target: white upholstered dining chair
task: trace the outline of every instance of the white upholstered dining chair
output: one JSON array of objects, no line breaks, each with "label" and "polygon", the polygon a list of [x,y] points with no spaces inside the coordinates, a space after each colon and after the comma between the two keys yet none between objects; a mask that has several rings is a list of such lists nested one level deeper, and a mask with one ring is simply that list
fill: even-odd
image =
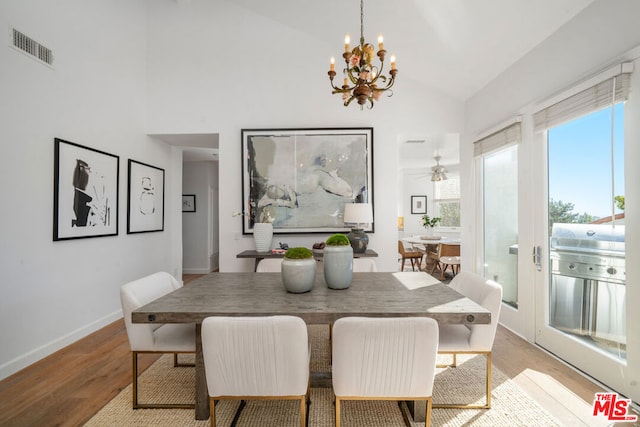
[{"label": "white upholstered dining chair", "polygon": [[[300,400],[300,427],[306,427],[307,409],[306,404],[309,394],[309,372],[310,354],[306,324],[301,318],[290,316],[269,316],[267,317],[209,317],[204,320],[202,326],[202,347],[207,386],[210,398],[210,426],[215,427],[215,400]],[[243,401],[234,419],[238,419],[240,412],[244,406]]]},{"label": "white upholstered dining chair", "polygon": [[433,408],[482,408],[487,409],[491,407],[491,381],[492,349],[498,323],[502,301],[502,287],[497,283],[470,272],[460,272],[453,279],[449,285],[459,293],[472,300],[491,312],[491,323],[470,325],[456,324],[440,324],[439,354],[452,354],[453,362],[450,366],[457,366],[456,354],[482,354],[486,356],[485,404],[479,405],[456,403],[440,403],[434,402]]},{"label": "white upholstered dining chair", "polygon": [[181,283],[168,273],[164,272],[158,272],[130,282],[120,287],[120,296],[127,334],[132,354],[132,384],[133,408],[194,408],[194,404],[182,404],[178,403],[168,404],[138,403],[138,354],[143,353],[174,353],[174,367],[195,366],[191,364],[179,364],[177,354],[182,353],[195,353],[195,324],[150,324],[132,323],[131,316],[132,311],[152,301],[181,287]]},{"label": "white upholstered dining chair", "polygon": [[436,355],[438,347],[438,324],[434,319],[413,317],[397,318],[381,318],[347,317],[336,320],[333,329],[333,348],[332,377],[333,387],[336,398],[335,403],[336,427],[341,426],[341,400],[426,400],[426,412],[425,427],[430,425],[433,386],[436,364]]},{"label": "white upholstered dining chair", "polygon": [[282,266],[282,259],[278,258],[267,258],[260,260],[256,268],[256,272],[281,272]]},{"label": "white upholstered dining chair", "polygon": [[376,272],[378,271],[376,262],[372,259],[368,258],[353,258],[353,272]]},{"label": "white upholstered dining chair", "polygon": [[[373,259],[367,258],[353,258],[353,272],[378,272],[377,265]],[[329,324],[329,344],[331,349],[332,341],[332,332],[333,324]]]}]

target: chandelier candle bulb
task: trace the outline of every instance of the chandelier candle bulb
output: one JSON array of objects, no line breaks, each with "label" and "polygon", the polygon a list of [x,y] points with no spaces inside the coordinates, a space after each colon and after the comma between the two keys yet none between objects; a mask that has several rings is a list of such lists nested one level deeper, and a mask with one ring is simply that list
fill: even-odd
[{"label": "chandelier candle bulb", "polygon": [[395,55],[392,55],[390,59],[391,65],[391,69],[394,70],[396,69],[396,59]]},{"label": "chandelier candle bulb", "polygon": [[330,69],[331,71],[335,71],[335,59],[336,58],[332,57],[330,59]]},{"label": "chandelier candle bulb", "polygon": [[383,35],[381,34],[379,34],[377,39],[378,43],[378,46],[379,50],[384,50],[383,39]]},{"label": "chandelier candle bulb", "polygon": [[345,36],[344,40],[345,46],[345,52],[349,52],[350,50],[350,36],[348,32]]}]

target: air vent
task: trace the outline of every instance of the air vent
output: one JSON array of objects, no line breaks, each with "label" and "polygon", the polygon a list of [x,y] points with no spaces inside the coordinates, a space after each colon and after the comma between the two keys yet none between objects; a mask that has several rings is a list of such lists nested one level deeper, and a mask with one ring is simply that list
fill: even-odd
[{"label": "air vent", "polygon": [[12,46],[31,57],[47,65],[52,66],[53,64],[53,55],[52,50],[42,45],[33,39],[27,36],[14,28],[12,31]]}]

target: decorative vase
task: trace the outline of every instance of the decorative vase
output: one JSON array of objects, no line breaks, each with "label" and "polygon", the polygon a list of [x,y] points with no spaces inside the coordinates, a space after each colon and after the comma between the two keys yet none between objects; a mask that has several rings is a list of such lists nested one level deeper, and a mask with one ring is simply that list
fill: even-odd
[{"label": "decorative vase", "polygon": [[314,258],[298,259],[292,259],[284,258],[282,264],[281,273],[284,286],[287,291],[291,293],[302,293],[310,291],[313,287],[316,273],[316,262]]},{"label": "decorative vase", "polygon": [[345,289],[349,287],[352,280],[353,262],[353,249],[350,245],[338,246],[332,246],[328,245],[324,247],[323,260],[324,279],[330,289]]},{"label": "decorative vase", "polygon": [[430,237],[432,237],[434,235],[434,231],[433,227],[425,227],[425,236]]},{"label": "decorative vase", "polygon": [[271,249],[271,244],[273,233],[273,225],[270,223],[254,223],[253,232],[254,239],[257,252],[269,252]]},{"label": "decorative vase", "polygon": [[367,235],[364,231],[365,230],[360,228],[356,228],[351,230],[351,231],[348,235],[354,253],[365,253],[368,245],[369,239]]}]

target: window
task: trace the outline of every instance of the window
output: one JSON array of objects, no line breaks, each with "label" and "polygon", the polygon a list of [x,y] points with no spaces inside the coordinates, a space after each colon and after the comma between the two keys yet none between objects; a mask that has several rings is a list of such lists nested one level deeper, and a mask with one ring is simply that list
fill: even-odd
[{"label": "window", "polygon": [[458,172],[447,172],[448,179],[434,182],[434,207],[436,216],[441,218],[440,227],[460,227],[460,178]]},{"label": "window", "polygon": [[498,131],[474,142],[474,155],[481,160],[482,175],[483,231],[483,275],[501,284],[503,288],[503,302],[518,309],[518,260],[517,255],[518,235],[518,154],[522,131],[519,117]]},{"label": "window", "polygon": [[493,152],[482,156],[483,168],[483,203],[484,233],[483,237],[484,247],[483,273],[485,277],[490,278],[501,284],[503,288],[503,302],[518,309],[518,274],[517,257],[512,250],[518,246],[518,145],[514,144],[499,151]]}]

